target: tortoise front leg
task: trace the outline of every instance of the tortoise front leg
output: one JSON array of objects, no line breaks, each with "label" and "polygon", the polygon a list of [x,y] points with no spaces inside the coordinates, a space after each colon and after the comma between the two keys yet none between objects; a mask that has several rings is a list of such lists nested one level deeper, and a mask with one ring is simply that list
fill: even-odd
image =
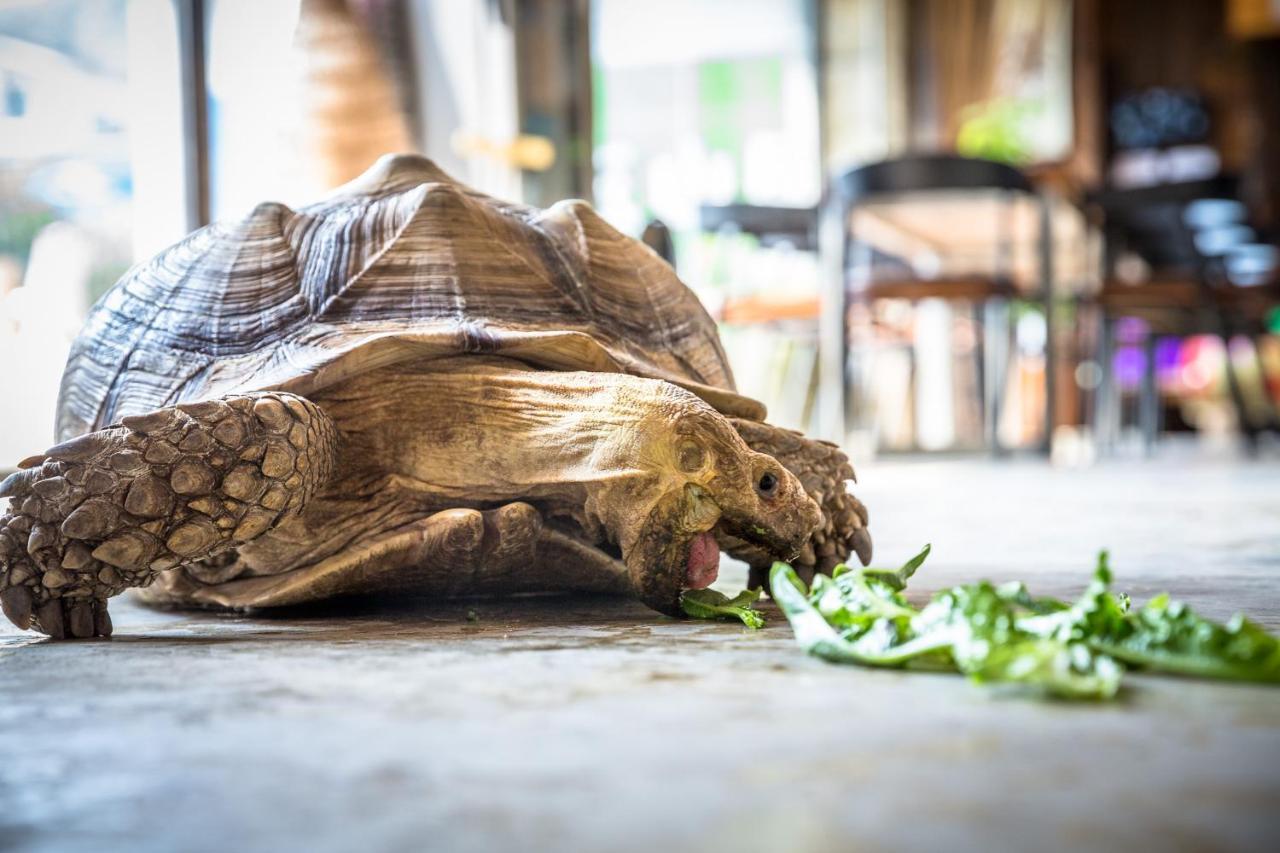
[{"label": "tortoise front leg", "polygon": [[6,616],[21,629],[32,627],[55,638],[109,636],[112,630],[105,600],[131,587],[149,585],[161,571],[209,557],[255,538],[300,509],[333,469],[337,435],[330,420],[314,403],[291,394],[263,392],[176,406],[122,420],[122,424],[75,438],[21,463],[21,469],[0,484],[0,497],[10,497],[10,510],[0,518],[0,603]]},{"label": "tortoise front leg", "polygon": [[[846,455],[835,444],[811,439],[800,433],[760,422],[731,418],[733,424],[745,442],[754,450],[774,457],[800,480],[808,495],[818,503],[823,513],[823,524],[814,534],[809,544],[793,564],[807,583],[816,571],[829,574],[834,567],[848,559],[852,551],[865,566],[872,557],[872,543],[868,528],[868,514],[865,506],[848,490],[847,483],[855,479],[854,471]],[[734,540],[723,543],[728,552],[751,565],[749,586],[756,587],[765,584],[772,559],[768,554],[744,542]]]}]

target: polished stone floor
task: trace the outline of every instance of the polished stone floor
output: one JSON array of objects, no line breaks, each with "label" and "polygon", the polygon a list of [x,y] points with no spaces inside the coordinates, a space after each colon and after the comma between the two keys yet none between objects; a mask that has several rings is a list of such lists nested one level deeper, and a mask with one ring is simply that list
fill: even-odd
[{"label": "polished stone floor", "polygon": [[[954,677],[832,667],[799,654],[775,609],[765,630],[668,620],[627,601],[542,599],[300,613],[272,619],[157,613],[123,601],[114,607],[117,636],[111,641],[61,645],[0,629],[0,850],[64,851],[631,850],[1010,850],[1051,849],[1280,850],[1280,689],[1134,676],[1120,701],[1100,707],[994,695]],[[960,580],[1022,578],[1047,594],[1070,595],[1084,586],[1097,548],[1110,547],[1119,584],[1140,599],[1165,588],[1217,618],[1241,608],[1273,630],[1280,629],[1280,463],[1207,459],[1170,451],[1155,461],[1110,462],[1085,470],[1057,470],[1028,459],[997,465],[971,460],[881,462],[860,472],[881,564],[896,563],[930,540],[934,557],[917,577],[916,596]]]}]

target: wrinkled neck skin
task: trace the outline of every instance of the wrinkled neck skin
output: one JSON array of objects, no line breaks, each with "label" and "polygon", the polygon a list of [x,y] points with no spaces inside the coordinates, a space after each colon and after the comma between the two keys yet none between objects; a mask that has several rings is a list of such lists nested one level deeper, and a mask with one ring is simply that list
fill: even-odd
[{"label": "wrinkled neck skin", "polygon": [[658,499],[658,475],[645,464],[642,435],[668,412],[674,414],[681,392],[666,383],[620,375],[537,371],[510,360],[472,357],[395,365],[368,373],[319,393],[315,399],[337,424],[342,438],[343,468],[335,479],[335,490],[373,495],[388,489],[412,493],[439,507],[485,507],[524,499],[552,515],[572,517],[590,538],[627,546],[616,533],[624,526],[619,512],[633,512]]}]

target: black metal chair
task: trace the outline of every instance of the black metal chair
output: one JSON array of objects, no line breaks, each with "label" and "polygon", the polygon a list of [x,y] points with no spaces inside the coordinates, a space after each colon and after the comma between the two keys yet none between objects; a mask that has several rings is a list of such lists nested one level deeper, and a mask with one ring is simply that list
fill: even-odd
[{"label": "black metal chair", "polygon": [[818,207],[787,207],[740,204],[720,205],[705,205],[700,206],[700,228],[705,232],[713,233],[725,228],[756,236],[765,247],[784,242],[801,251],[815,251],[817,247]]},{"label": "black metal chair", "polygon": [[[1094,433],[1103,451],[1113,448],[1123,424],[1120,394],[1112,366],[1116,353],[1116,327],[1123,318],[1139,318],[1146,323],[1143,378],[1138,390],[1136,419],[1147,453],[1153,452],[1162,428],[1164,407],[1160,399],[1156,361],[1156,336],[1214,335],[1227,341],[1236,334],[1255,338],[1264,331],[1266,311],[1280,303],[1280,288],[1275,280],[1246,288],[1231,283],[1222,259],[1229,247],[1206,253],[1203,230],[1216,223],[1198,223],[1190,213],[1197,204],[1231,205],[1244,214],[1237,181],[1228,175],[1209,179],[1128,189],[1104,189],[1091,194],[1088,200],[1104,227],[1103,289],[1082,307],[1093,308],[1098,316],[1096,360],[1101,370],[1092,413]],[[1231,357],[1226,362],[1227,385],[1243,434],[1252,448],[1259,432],[1280,427],[1274,402],[1255,415],[1246,403],[1242,380]],[[1153,273],[1148,280],[1130,283],[1119,280],[1114,271],[1120,256],[1127,251],[1141,257]],[[1258,239],[1243,219],[1224,224],[1247,234],[1249,239]]]},{"label": "black metal chair", "polygon": [[[1045,436],[1041,447],[1047,451],[1053,427],[1054,373],[1052,270],[1049,206],[1022,172],[1006,164],[948,154],[930,154],[896,158],[856,168],[834,179],[827,199],[840,223],[843,240],[841,267],[843,286],[838,294],[844,339],[826,343],[843,347],[846,382],[849,350],[848,306],[859,302],[869,306],[881,299],[902,299],[914,302],[928,298],[972,303],[975,325],[982,330],[975,353],[984,435],[993,453],[1002,450],[998,428],[1012,345],[1012,301],[1022,298],[1043,306],[1047,332],[1045,364],[1046,388]],[[1000,233],[992,235],[994,258],[990,269],[925,278],[860,239],[852,220],[857,206],[873,202],[900,200],[923,193],[990,193],[1003,202]],[[1015,285],[1012,267],[1014,244],[1012,206],[1018,198],[1032,198],[1039,205],[1038,280],[1034,293],[1021,293]]]}]

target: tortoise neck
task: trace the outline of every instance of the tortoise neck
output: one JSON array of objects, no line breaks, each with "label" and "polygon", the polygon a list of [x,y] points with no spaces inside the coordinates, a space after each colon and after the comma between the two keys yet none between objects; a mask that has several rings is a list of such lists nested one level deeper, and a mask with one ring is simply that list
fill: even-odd
[{"label": "tortoise neck", "polygon": [[315,399],[334,421],[342,437],[348,474],[374,479],[389,477],[398,486],[439,498],[442,505],[472,506],[527,499],[581,509],[596,487],[644,476],[643,422],[671,405],[666,398],[683,393],[666,383],[618,374],[539,371],[505,359],[462,358],[395,365],[375,370],[318,393]]}]

